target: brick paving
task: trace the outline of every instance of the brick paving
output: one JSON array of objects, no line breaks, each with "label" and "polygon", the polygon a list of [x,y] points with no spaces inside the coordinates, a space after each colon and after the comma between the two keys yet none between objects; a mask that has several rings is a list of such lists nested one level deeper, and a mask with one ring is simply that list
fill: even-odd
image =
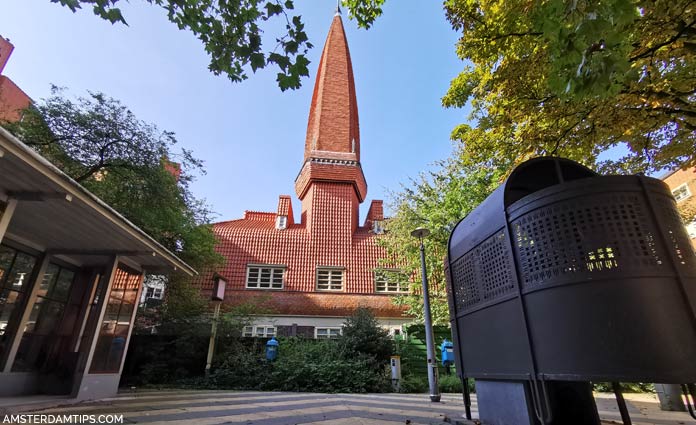
[{"label": "brick paving", "polygon": [[[219,424],[269,425],[318,424],[327,425],[447,424],[462,420],[463,408],[461,394],[443,394],[441,403],[431,403],[425,394],[329,394],[270,392],[199,391],[149,391],[122,394],[117,397],[94,402],[51,408],[32,413],[77,414],[124,414],[125,423],[210,425]],[[634,425],[677,425],[695,423],[688,414],[681,412],[663,412],[659,410],[657,400],[653,394],[627,394],[626,398]],[[601,417],[608,423],[622,423],[612,394],[597,394],[596,398]],[[473,403],[473,415],[477,417],[475,397]]]}]

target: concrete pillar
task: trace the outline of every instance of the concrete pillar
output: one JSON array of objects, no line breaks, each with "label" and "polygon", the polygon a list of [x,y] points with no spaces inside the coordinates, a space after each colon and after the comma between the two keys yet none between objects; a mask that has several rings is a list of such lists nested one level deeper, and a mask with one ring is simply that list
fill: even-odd
[{"label": "concrete pillar", "polygon": [[676,384],[658,384],[654,384],[659,401],[661,410],[666,411],[686,411],[686,408],[682,399],[682,391],[680,385]]},{"label": "concrete pillar", "polygon": [[143,289],[143,284],[145,273],[141,271],[138,287],[138,291],[134,303],[134,305],[130,320],[130,325],[127,336],[126,341],[124,348],[124,353],[121,360],[121,364],[119,368],[119,380],[123,370],[128,351],[128,349],[135,323],[135,317],[137,313],[139,304],[139,300],[141,296]]},{"label": "concrete pillar", "polygon": [[0,218],[0,243],[3,239],[17,205],[17,199],[9,198],[6,202],[5,210],[1,213]]},{"label": "concrete pillar", "polygon": [[[108,298],[116,273],[118,266],[118,256],[113,256],[105,268],[105,274],[103,278],[105,283],[94,296],[98,298],[98,302],[93,310],[88,312],[87,322],[83,332],[83,342],[80,347],[80,356],[73,380],[73,390],[70,397],[84,396],[87,389],[83,388],[85,384],[83,381],[89,370],[97,343],[99,330],[105,314]],[[86,308],[92,309],[92,305],[88,304]]]},{"label": "concrete pillar", "polygon": [[90,310],[91,306],[99,288],[99,283],[102,278],[102,273],[97,269],[89,269],[89,276],[83,276],[85,281],[80,281],[80,283],[85,286],[82,289],[83,294],[80,302],[81,310],[76,323],[80,324],[75,327],[77,331],[72,337],[70,344],[72,352],[76,353],[80,352],[81,345],[83,341],[83,336],[88,323]]},{"label": "concrete pillar", "polygon": [[108,283],[99,295],[99,303],[96,308],[94,321],[90,316],[84,335],[88,336],[85,349],[84,361],[81,361],[75,376],[72,396],[80,400],[99,399],[116,395],[134,325],[135,316],[137,313],[138,301],[142,291],[144,273],[139,270],[133,270],[139,274],[138,287],[134,301],[133,310],[130,317],[130,324],[126,337],[123,352],[117,372],[109,373],[97,373],[91,374],[90,370],[107,306],[114,281],[119,265],[119,258],[115,256],[108,273]]}]

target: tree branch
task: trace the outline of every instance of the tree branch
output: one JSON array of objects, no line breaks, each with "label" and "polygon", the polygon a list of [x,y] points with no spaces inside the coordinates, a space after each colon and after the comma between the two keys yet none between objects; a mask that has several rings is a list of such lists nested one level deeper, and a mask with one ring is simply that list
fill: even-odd
[{"label": "tree branch", "polygon": [[696,20],[686,25],[672,37],[665,41],[645,50],[644,51],[629,58],[629,62],[635,62],[636,60],[651,56],[655,52],[663,47],[670,45],[689,32],[690,29],[693,29],[694,24],[696,24]]}]

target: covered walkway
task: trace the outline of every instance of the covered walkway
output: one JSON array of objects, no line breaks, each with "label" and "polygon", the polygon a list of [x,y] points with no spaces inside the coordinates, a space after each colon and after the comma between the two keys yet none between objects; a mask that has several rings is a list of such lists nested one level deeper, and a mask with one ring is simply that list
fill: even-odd
[{"label": "covered walkway", "polygon": [[178,271],[192,275],[195,271],[145,233],[5,130],[0,127],[0,398],[35,394],[60,395],[80,400],[115,396],[132,329],[145,273],[167,273]]}]

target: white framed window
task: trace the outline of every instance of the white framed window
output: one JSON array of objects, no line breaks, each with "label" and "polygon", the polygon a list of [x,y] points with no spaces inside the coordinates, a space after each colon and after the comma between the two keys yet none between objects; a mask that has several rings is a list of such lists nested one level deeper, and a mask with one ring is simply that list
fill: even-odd
[{"label": "white framed window", "polygon": [[692,195],[687,184],[685,183],[672,190],[672,193],[676,201],[679,202],[688,198]]},{"label": "white framed window", "polygon": [[148,299],[162,299],[163,295],[163,288],[146,287],[146,294],[145,298]]},{"label": "white framed window", "polygon": [[374,271],[375,285],[375,292],[380,293],[407,293],[409,289],[408,278],[401,270],[389,269],[378,269]]},{"label": "white framed window", "polygon": [[326,339],[337,338],[342,335],[342,327],[315,327],[315,339]]},{"label": "white framed window", "polygon": [[405,336],[405,332],[403,332],[403,330],[399,328],[389,328],[389,335],[393,338],[402,338]]},{"label": "white framed window", "polygon": [[277,265],[247,265],[247,273],[246,288],[253,289],[283,289],[285,270],[286,270],[285,266]]},{"label": "white framed window", "polygon": [[276,336],[276,327],[267,325],[260,325],[256,326],[245,326],[243,330],[243,337],[249,337],[268,338]]},{"label": "white framed window", "polygon": [[287,216],[277,216],[276,219],[276,226],[275,224],[276,229],[281,230],[282,230],[287,228]]},{"label": "white framed window", "polygon": [[344,284],[344,270],[339,268],[317,268],[316,281],[317,282],[316,286],[317,290],[324,291],[339,291],[343,290]]}]

